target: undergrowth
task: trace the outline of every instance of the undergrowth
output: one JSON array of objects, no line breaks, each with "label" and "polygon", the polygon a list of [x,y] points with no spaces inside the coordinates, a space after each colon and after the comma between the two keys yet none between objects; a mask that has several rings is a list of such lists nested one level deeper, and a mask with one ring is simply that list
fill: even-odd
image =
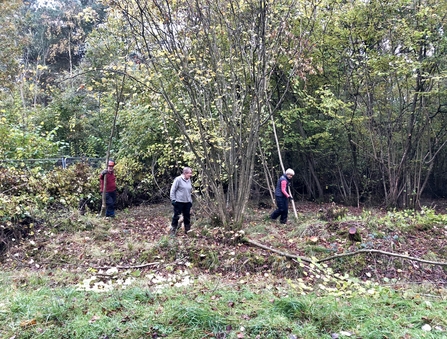
[{"label": "undergrowth", "polygon": [[[380,216],[367,212],[359,216],[344,214],[328,220],[316,220],[318,214],[299,215],[299,219],[281,227],[254,213],[243,230],[226,232],[219,228],[197,222],[188,236],[169,237],[167,233],[169,222],[168,212],[158,208],[143,216],[143,209],[111,220],[65,211],[46,216],[47,224],[32,229],[32,236],[13,245],[4,262],[10,264],[0,278],[0,322],[7,325],[0,327],[1,338],[207,338],[359,338],[447,338],[447,322],[444,315],[447,304],[446,291],[438,286],[396,284],[399,277],[379,279],[378,267],[386,265],[385,273],[405,270],[407,262],[378,258],[349,256],[326,263],[316,264],[317,256],[325,257],[385,243],[400,249],[405,233],[444,230],[447,218],[428,209],[417,211],[391,211]],[[312,263],[249,247],[238,241],[244,237],[251,237],[270,246],[285,246],[287,254],[296,251],[313,259]],[[346,228],[356,226],[363,237],[363,243],[349,243]],[[433,247],[428,254],[435,260],[438,255]],[[425,267],[421,274],[429,272]],[[393,285],[384,285],[393,280]]]}]

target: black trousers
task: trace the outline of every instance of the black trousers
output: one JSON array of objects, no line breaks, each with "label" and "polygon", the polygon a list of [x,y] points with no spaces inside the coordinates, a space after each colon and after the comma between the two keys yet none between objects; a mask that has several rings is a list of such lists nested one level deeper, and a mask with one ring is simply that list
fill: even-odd
[{"label": "black trousers", "polygon": [[270,216],[271,219],[277,219],[280,215],[280,223],[285,223],[287,222],[288,214],[288,198],[284,196],[275,196],[277,205],[277,208]]},{"label": "black trousers", "polygon": [[174,212],[171,225],[172,229],[175,231],[179,228],[178,224],[180,217],[181,213],[183,216],[183,220],[185,228],[185,232],[189,231],[191,222],[190,219],[190,212],[192,205],[193,204],[189,202],[185,203],[181,202],[176,202],[173,207],[174,207]]},{"label": "black trousers", "polygon": [[106,192],[106,212],[105,216],[108,217],[115,217],[115,211],[116,195],[116,191],[112,191],[114,192]]}]

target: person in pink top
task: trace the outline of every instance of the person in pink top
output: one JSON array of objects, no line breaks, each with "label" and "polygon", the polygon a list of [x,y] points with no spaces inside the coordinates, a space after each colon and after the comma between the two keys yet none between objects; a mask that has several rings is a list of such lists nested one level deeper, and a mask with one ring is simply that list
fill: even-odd
[{"label": "person in pink top", "polygon": [[288,202],[291,197],[288,192],[288,187],[290,186],[290,182],[295,173],[290,167],[278,180],[277,185],[275,191],[275,197],[277,208],[270,216],[271,220],[275,220],[280,216],[280,224],[287,224],[288,212]]}]

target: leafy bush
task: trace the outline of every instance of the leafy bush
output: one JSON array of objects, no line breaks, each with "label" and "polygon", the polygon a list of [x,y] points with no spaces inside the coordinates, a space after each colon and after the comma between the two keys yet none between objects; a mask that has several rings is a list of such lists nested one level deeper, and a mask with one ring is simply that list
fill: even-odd
[{"label": "leafy bush", "polygon": [[14,169],[8,170],[2,167],[0,170],[0,242],[1,244],[0,251],[4,250],[9,242],[8,239],[18,239],[29,231],[29,228],[33,221],[32,212],[35,206],[31,204],[28,195],[28,181],[27,176],[23,173]]},{"label": "leafy bush", "polygon": [[53,133],[41,133],[41,128],[37,125],[32,132],[22,130],[17,127],[7,124],[5,119],[0,119],[0,158],[5,159],[22,159],[33,158],[33,159],[53,156],[57,154],[59,148],[59,144],[52,141]]},{"label": "leafy bush", "polygon": [[42,180],[39,182],[32,182],[33,186],[33,191],[37,201],[43,201],[45,207],[60,208],[77,208],[81,198],[93,200],[98,199],[98,193],[99,187],[98,178],[98,174],[86,164],[82,163],[78,163],[65,169],[59,168],[42,175]]},{"label": "leafy bush", "polygon": [[398,228],[404,230],[413,230],[424,231],[432,229],[436,225],[447,225],[447,215],[443,214],[437,214],[435,210],[427,207],[423,207],[420,211],[413,210],[409,210],[395,211],[397,210],[390,211],[384,216],[377,221],[381,224],[390,227],[390,229]]},{"label": "leafy bush", "polygon": [[79,163],[65,169],[58,168],[48,172],[44,172],[39,167],[31,170],[11,168],[0,168],[0,240],[2,244],[8,244],[12,238],[19,238],[31,231],[35,224],[46,219],[48,211],[63,209],[67,210],[78,208],[80,199],[88,199],[94,202],[99,200],[97,172],[85,164]]},{"label": "leafy bush", "polygon": [[165,191],[156,186],[156,182],[154,179],[153,173],[145,168],[143,163],[139,162],[132,158],[124,158],[119,161],[115,167],[116,170],[119,175],[119,179],[117,183],[120,194],[118,203],[122,206],[125,207],[140,203],[143,201],[159,202],[164,196],[161,194],[166,192]]}]

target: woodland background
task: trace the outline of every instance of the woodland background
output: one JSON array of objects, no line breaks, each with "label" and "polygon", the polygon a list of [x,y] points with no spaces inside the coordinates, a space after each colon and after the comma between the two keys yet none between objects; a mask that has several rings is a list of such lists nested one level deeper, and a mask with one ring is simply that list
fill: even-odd
[{"label": "woodland background", "polygon": [[[447,224],[447,97],[446,46],[447,0],[102,0],[0,1],[0,324],[1,338],[317,338],[446,338]],[[185,165],[193,168],[195,185],[192,229],[187,235],[167,236],[172,212],[169,200],[169,186]],[[115,158],[120,210],[114,219],[97,217],[101,203],[98,177],[108,158]],[[280,226],[268,218],[274,207],[272,193],[283,166],[295,169],[292,187],[294,199],[288,224]]]},{"label": "woodland background", "polygon": [[[282,172],[281,163],[295,170],[292,192],[296,199],[342,203],[351,206],[378,205],[388,208],[412,209],[420,207],[424,198],[439,199],[447,195],[447,52],[446,24],[447,2],[436,0],[313,1],[269,0],[158,1],[140,0],[22,1],[13,0],[1,2],[0,25],[0,177],[0,215],[3,225],[11,225],[43,210],[77,207],[80,200],[96,210],[99,199],[97,176],[102,160],[93,167],[91,159],[116,159],[121,208],[141,202],[159,202],[168,199],[169,186],[182,167],[188,164],[195,172],[196,199],[223,225],[241,225],[248,201],[270,199],[277,179]],[[86,160],[64,169],[53,165],[66,157]]]}]

